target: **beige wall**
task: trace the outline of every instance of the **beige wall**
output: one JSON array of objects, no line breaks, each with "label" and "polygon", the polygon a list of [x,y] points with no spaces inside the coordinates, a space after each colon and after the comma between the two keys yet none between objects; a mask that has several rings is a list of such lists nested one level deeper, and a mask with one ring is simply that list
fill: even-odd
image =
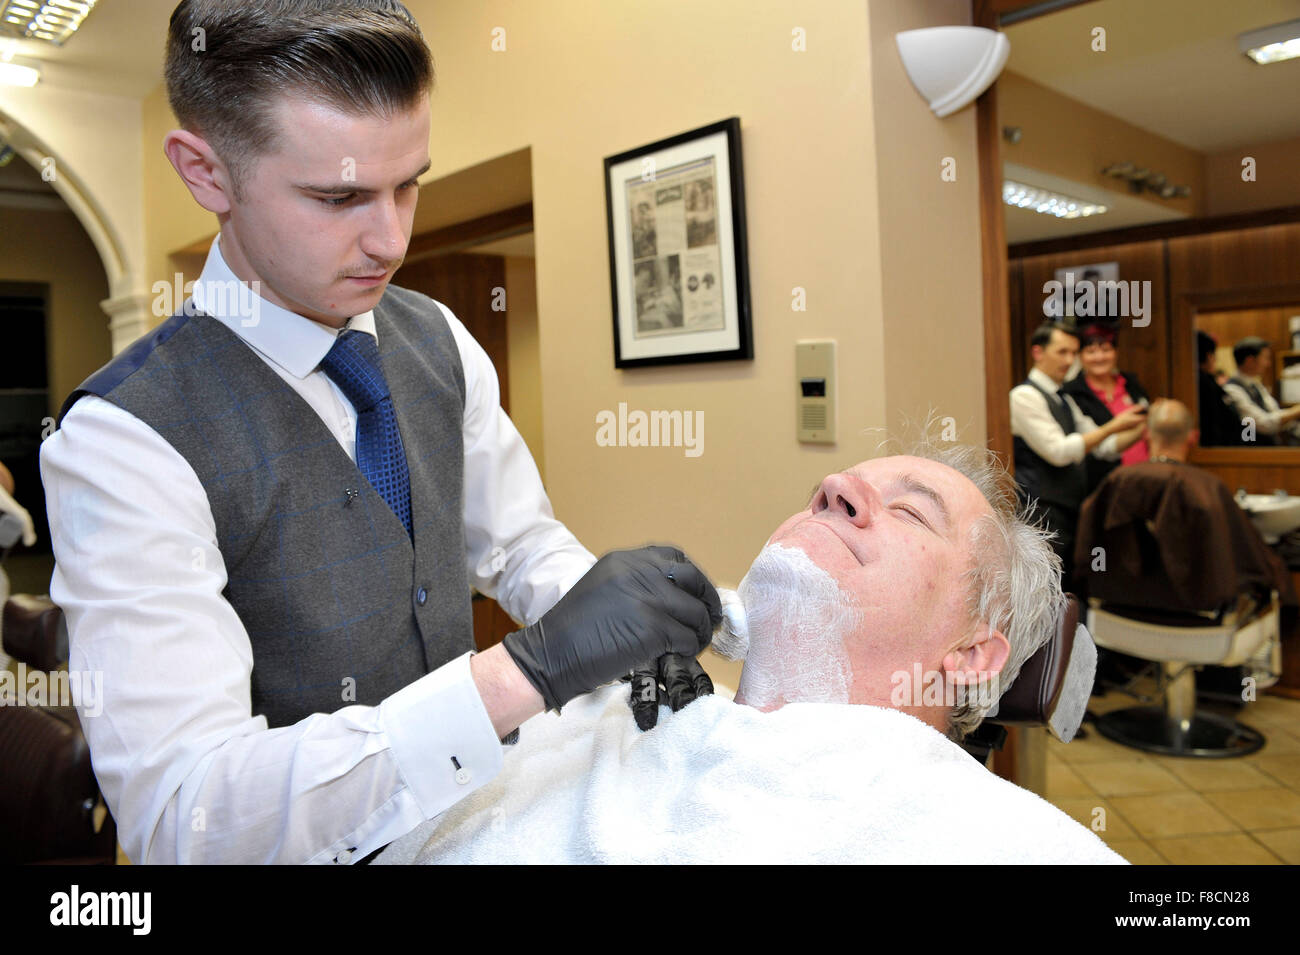
[{"label": "beige wall", "polygon": [[71,211],[44,211],[0,207],[0,281],[49,283],[49,295],[46,336],[49,383],[49,415],[55,415],[68,393],[112,357],[108,320],[99,304],[109,293],[107,278],[95,247]]},{"label": "beige wall", "polygon": [[[1115,160],[1133,159],[1165,173],[1171,181],[1193,187],[1191,199],[1163,200],[1147,192],[1140,198],[1155,205],[1197,216],[1213,216],[1300,205],[1300,139],[1248,145],[1208,155],[1163,138],[1058,93],[1017,74],[1007,72],[999,79],[999,125],[1022,127],[1023,137],[1019,144],[1001,143],[1002,159],[1102,188],[1116,189],[1116,182],[1100,175],[1100,170]],[[1242,181],[1242,159],[1248,155],[1256,160],[1256,181]]]},{"label": "beige wall", "polygon": [[[970,21],[964,0],[831,0],[813,5],[670,1],[653,5],[584,2],[446,4],[417,0],[408,4],[423,25],[437,64],[430,179],[531,147],[541,411],[514,402],[520,425],[535,432],[539,414],[547,485],[557,513],[594,552],[653,541],[678,543],[720,583],[735,585],[774,526],[805,504],[810,488],[824,475],[872,455],[883,428],[934,409],[956,417],[966,439],[984,441],[975,133],[971,111],[941,121],[933,117],[904,75],[891,35],[895,29]],[[734,115],[742,118],[755,350],[754,361],[617,371],[613,352],[602,157]],[[185,194],[154,144],[171,121],[160,93],[145,103],[146,181],[160,180],[146,211],[151,264],[166,275],[167,253],[211,233],[213,220]],[[798,339],[826,337],[839,342],[839,445],[801,445],[795,437],[794,345]],[[611,448],[596,446],[596,414],[623,402],[633,409],[702,411],[704,454],[687,458],[682,448]],[[956,184],[939,180],[938,161],[951,154],[960,166]],[[492,30],[505,28],[506,52],[491,50]],[[806,290],[807,311],[791,307],[795,288]],[[795,29],[806,35],[806,52],[791,49]]]},{"label": "beige wall", "polygon": [[1100,188],[1116,190],[1118,181],[1102,176],[1100,171],[1113,162],[1129,159],[1164,173],[1171,182],[1191,186],[1190,198],[1164,200],[1149,192],[1141,195],[1143,201],[1189,215],[1204,215],[1205,189],[1204,154],[1154,134],[1013,73],[1005,72],[998,81],[999,126],[1021,126],[1024,135],[1017,145],[1002,143],[1002,159]]},{"label": "beige wall", "polygon": [[[892,431],[904,420],[920,422],[931,414],[940,419],[951,418],[960,440],[982,443],[986,435],[982,316],[982,292],[977,141],[973,106],[939,121],[924,107],[900,63],[894,36],[897,32],[937,24],[969,25],[969,3],[964,0],[938,0],[928,3],[870,3],[871,77],[881,245],[882,330],[886,373],[886,422]],[[940,178],[947,159],[954,160],[955,181]]]},{"label": "beige wall", "polygon": [[0,125],[6,126],[15,146],[30,148],[55,161],[53,186],[93,232],[110,281],[116,284],[111,294],[122,295],[137,291],[144,253],[144,231],[141,192],[141,102],[135,99],[66,88],[42,82],[33,88],[0,85]]},{"label": "beige wall", "polygon": [[[1286,141],[1248,146],[1209,155],[1205,159],[1207,196],[1206,215],[1218,215],[1300,205],[1300,138]],[[1243,181],[1243,157],[1255,158],[1255,181]]]}]

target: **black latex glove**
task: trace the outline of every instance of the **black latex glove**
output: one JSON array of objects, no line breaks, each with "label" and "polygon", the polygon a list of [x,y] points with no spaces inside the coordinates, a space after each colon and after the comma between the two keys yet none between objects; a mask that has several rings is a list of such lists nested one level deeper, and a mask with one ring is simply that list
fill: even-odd
[{"label": "black latex glove", "polygon": [[549,612],[533,625],[507,635],[503,642],[515,663],[543,697],[548,710],[557,710],[574,697],[614,681],[647,660],[655,660],[670,652],[694,657],[709,644],[714,628],[721,622],[721,604],[715,588],[679,549],[654,545],[635,550],[610,552],[600,559]]},{"label": "black latex glove", "polygon": [[637,726],[642,732],[657,726],[661,692],[666,692],[672,711],[676,712],[697,698],[714,692],[713,683],[696,658],[677,654],[666,654],[657,661],[637,668],[631,673],[631,692],[630,703]]}]

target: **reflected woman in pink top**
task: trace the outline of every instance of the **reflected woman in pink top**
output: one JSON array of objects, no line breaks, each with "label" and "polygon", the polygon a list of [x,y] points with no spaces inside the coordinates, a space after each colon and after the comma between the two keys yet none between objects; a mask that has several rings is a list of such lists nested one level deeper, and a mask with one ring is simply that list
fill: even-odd
[{"label": "reflected woman in pink top", "polygon": [[[1063,386],[1063,390],[1071,396],[1080,409],[1098,425],[1108,422],[1117,414],[1136,404],[1149,404],[1149,395],[1131,372],[1119,371],[1115,329],[1110,325],[1094,324],[1084,327],[1081,334],[1081,372]],[[1090,455],[1086,458],[1089,494],[1112,470],[1121,465],[1130,465],[1150,458],[1145,435],[1124,452],[1119,462],[1102,460]]]}]

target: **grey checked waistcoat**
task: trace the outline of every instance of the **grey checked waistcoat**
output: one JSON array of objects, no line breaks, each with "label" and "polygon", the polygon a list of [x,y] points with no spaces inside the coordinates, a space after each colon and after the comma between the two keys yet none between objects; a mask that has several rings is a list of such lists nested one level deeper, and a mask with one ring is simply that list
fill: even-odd
[{"label": "grey checked waistcoat", "polygon": [[83,382],[64,402],[57,423],[83,394],[97,394],[147,423],[190,463],[207,493],[229,582],[223,592],[245,626],[253,647],[252,710],[275,728],[354,703],[372,705],[426,673],[474,648],[463,523],[463,422],[466,388],[459,353],[446,317],[430,298],[391,285],[374,311],[381,366],[391,392],[409,466],[414,544],[397,516],[364,477],[315,411],[240,337],[210,315],[178,313],[140,339]]}]

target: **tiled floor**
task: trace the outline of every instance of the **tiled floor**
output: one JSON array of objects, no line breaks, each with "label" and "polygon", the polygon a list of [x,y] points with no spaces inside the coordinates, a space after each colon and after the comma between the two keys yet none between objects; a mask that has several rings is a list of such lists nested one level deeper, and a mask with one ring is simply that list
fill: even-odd
[{"label": "tiled floor", "polygon": [[[1065,745],[1049,739],[1046,799],[1092,829],[1116,851],[1135,864],[1300,864],[1300,702],[1264,694],[1237,712],[1220,711],[1261,731],[1269,741],[1255,754],[1233,759],[1192,759],[1160,756],[1131,749],[1104,738],[1090,722],[1087,736]],[[1089,710],[1096,715],[1137,703],[1130,697],[1114,692],[1091,700]]]}]

